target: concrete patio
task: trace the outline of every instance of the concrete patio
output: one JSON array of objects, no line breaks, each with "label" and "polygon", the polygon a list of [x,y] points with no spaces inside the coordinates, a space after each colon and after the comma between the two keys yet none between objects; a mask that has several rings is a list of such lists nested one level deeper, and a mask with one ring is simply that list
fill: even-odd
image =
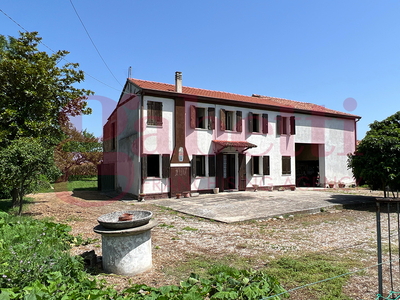
[{"label": "concrete patio", "polygon": [[211,219],[227,223],[231,223],[250,220],[264,219],[277,216],[291,214],[320,212],[323,209],[338,207],[359,207],[367,205],[373,205],[375,202],[375,197],[323,191],[307,189],[296,189],[296,191],[268,191],[246,192],[227,192],[216,194],[206,194],[195,197],[176,199],[168,199],[150,200],[154,204],[167,207],[180,212],[204,218]]}]

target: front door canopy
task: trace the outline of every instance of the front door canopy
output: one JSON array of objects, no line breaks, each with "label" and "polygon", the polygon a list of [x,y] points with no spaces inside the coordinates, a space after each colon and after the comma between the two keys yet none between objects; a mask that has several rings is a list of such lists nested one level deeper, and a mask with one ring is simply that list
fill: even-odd
[{"label": "front door canopy", "polygon": [[216,140],[212,140],[215,146],[217,154],[225,148],[233,147],[234,148],[239,152],[242,153],[247,150],[251,148],[258,147],[254,144],[250,143],[246,141],[234,141]]}]

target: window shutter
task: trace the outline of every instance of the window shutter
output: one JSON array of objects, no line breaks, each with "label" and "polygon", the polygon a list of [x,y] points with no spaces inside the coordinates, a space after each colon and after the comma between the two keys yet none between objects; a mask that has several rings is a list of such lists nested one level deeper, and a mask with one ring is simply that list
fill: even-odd
[{"label": "window shutter", "polygon": [[193,105],[191,105],[190,108],[190,127],[192,128],[196,128],[196,107]]},{"label": "window shutter", "polygon": [[254,174],[254,159],[255,158],[251,157],[251,173],[252,177]]},{"label": "window shutter", "polygon": [[154,110],[153,101],[148,101],[147,104],[147,124],[150,125],[155,125],[154,118]]},{"label": "window shutter", "polygon": [[289,156],[283,156],[282,159],[282,174],[291,174],[291,157]]},{"label": "window shutter", "polygon": [[162,117],[162,110],[163,106],[162,102],[154,102],[154,113],[155,117],[156,125],[161,126],[163,122]]},{"label": "window shutter", "polygon": [[215,168],[215,155],[212,155],[208,156],[209,172],[209,177],[214,177],[216,175]]},{"label": "window shutter", "polygon": [[210,130],[214,130],[215,128],[215,108],[211,107],[209,107],[208,110],[208,129]]},{"label": "window shutter", "polygon": [[249,132],[253,132],[253,113],[249,112],[248,117],[248,130]]},{"label": "window shutter", "polygon": [[287,117],[282,117],[281,120],[282,121],[281,124],[282,131],[281,134],[285,134],[286,136],[287,132]]},{"label": "window shutter", "polygon": [[144,154],[141,158],[141,164],[142,178],[147,178],[147,156],[145,155]]},{"label": "window shutter", "polygon": [[163,154],[162,157],[162,178],[169,178],[170,176],[170,155],[168,154]]},{"label": "window shutter", "polygon": [[270,175],[270,157],[268,156],[263,156],[263,175]]},{"label": "window shutter", "polygon": [[292,116],[290,118],[290,133],[291,135],[295,135],[296,134],[295,123],[295,118],[296,117]]},{"label": "window shutter", "polygon": [[242,111],[236,111],[236,131],[238,132],[242,132]]},{"label": "window shutter", "polygon": [[220,112],[220,127],[221,131],[225,131],[226,129],[225,122],[226,118],[226,114],[224,109],[221,109]]},{"label": "window shutter", "polygon": [[263,120],[262,124],[263,128],[262,126],[262,132],[263,134],[267,134],[268,132],[268,114],[263,114],[262,117],[262,122]]},{"label": "window shutter", "polygon": [[192,158],[191,165],[192,171],[192,175],[195,179],[196,175],[196,155],[193,155]]},{"label": "window shutter", "polygon": [[276,118],[276,133],[279,135],[283,134],[282,133],[282,123],[281,125],[282,118],[279,114]]}]

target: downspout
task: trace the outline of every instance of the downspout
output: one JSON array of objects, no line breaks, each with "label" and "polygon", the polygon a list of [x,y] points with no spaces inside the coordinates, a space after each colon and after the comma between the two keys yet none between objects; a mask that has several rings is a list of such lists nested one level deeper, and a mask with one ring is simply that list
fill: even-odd
[{"label": "downspout", "polygon": [[142,93],[140,95],[140,117],[139,115],[140,120],[139,125],[140,123],[139,135],[140,133],[139,146],[139,147],[140,167],[140,172],[139,177],[140,175],[141,179],[140,193],[144,194],[144,179],[142,175],[143,174],[142,167],[143,146],[143,130],[144,126],[143,119],[143,101],[144,103],[143,96],[144,93],[142,89]]},{"label": "downspout", "polygon": [[355,152],[357,149],[357,122],[362,118],[357,118],[354,120],[355,130]]}]

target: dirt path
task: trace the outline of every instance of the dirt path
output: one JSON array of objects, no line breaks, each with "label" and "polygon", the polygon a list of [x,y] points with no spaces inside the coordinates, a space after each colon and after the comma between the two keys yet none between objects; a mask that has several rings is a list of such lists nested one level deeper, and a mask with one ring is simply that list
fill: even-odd
[{"label": "dirt path", "polygon": [[[48,217],[55,221],[70,224],[74,235],[81,234],[84,238],[99,239],[96,243],[73,248],[72,253],[77,254],[94,249],[97,255],[101,255],[101,247],[100,236],[93,232],[93,228],[97,223],[97,219],[100,215],[118,210],[132,209],[136,210],[143,209],[153,211],[154,217],[160,224],[152,230],[153,266],[151,271],[132,277],[112,275],[102,275],[109,283],[116,284],[118,290],[128,286],[130,280],[134,283],[143,283],[154,286],[177,283],[188,276],[193,269],[197,270],[204,264],[219,261],[236,265],[250,266],[256,269],[265,267],[269,261],[288,254],[296,256],[318,252],[327,253],[341,259],[349,260],[350,269],[355,270],[351,263],[353,261],[357,268],[376,264],[376,236],[375,213],[367,210],[334,210],[311,215],[305,215],[259,222],[257,221],[234,224],[226,224],[189,216],[156,206],[149,201],[143,203],[133,202],[112,201],[96,192],[81,192],[73,194],[68,192],[59,194],[51,193],[33,195],[34,203],[27,208],[27,213],[37,218]],[[347,295],[355,299],[375,299],[377,290],[377,272],[375,267],[366,271],[352,276],[344,290]],[[291,299],[306,299],[301,290],[291,295]],[[367,191],[361,193],[373,194]]]}]

